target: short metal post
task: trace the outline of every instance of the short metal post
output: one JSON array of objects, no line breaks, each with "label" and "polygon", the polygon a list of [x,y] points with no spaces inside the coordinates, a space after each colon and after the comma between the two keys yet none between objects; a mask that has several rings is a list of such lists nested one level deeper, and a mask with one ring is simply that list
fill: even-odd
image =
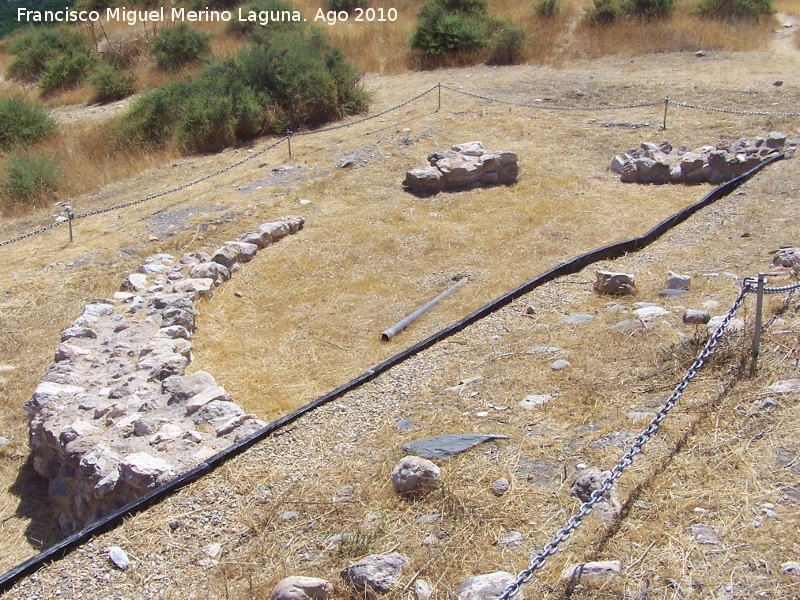
[{"label": "short metal post", "polygon": [[70,205],[64,205],[64,209],[67,215],[67,217],[69,232],[70,243],[73,243],[73,234],[72,221],[74,218],[74,213]]},{"label": "short metal post", "polygon": [[669,96],[667,96],[664,101],[664,115],[662,129],[665,130],[667,129],[667,113],[670,100]]},{"label": "short metal post", "polygon": [[755,328],[752,346],[750,368],[750,376],[754,375],[757,365],[758,356],[759,356],[762,321],[763,294],[765,282],[765,273],[761,272],[758,276],[756,307]]},{"label": "short metal post", "polygon": [[289,129],[288,130],[287,128],[286,133],[288,148],[289,158],[293,157],[292,156],[291,143],[291,137],[293,132]]},{"label": "short metal post", "polygon": [[437,113],[441,108],[441,93],[442,83],[438,81],[438,102]]}]

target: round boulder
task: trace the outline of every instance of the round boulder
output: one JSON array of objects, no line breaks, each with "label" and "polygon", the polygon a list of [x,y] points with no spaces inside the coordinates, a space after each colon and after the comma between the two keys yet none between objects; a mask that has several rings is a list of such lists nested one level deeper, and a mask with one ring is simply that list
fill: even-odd
[{"label": "round boulder", "polygon": [[415,456],[406,456],[399,461],[393,470],[391,476],[392,485],[395,492],[403,494],[420,494],[434,490],[439,486],[441,479],[441,471],[432,461]]}]

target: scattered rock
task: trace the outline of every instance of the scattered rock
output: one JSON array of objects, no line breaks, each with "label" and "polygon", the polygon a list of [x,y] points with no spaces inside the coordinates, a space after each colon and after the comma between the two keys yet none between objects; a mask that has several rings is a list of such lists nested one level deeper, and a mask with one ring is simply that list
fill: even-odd
[{"label": "scattered rock", "polygon": [[403,418],[398,421],[395,426],[397,429],[404,430],[408,430],[415,429],[416,427],[413,422],[407,419]]},{"label": "scattered rock", "polygon": [[596,275],[596,280],[593,286],[595,291],[601,294],[612,295],[628,295],[634,293],[635,289],[635,275],[630,274],[602,271],[598,271]]},{"label": "scattered rock", "polygon": [[772,265],[800,270],[800,248],[787,246],[775,251],[775,255],[772,260]]},{"label": "scattered rock", "polygon": [[[515,582],[516,577],[508,572],[499,571],[491,573],[469,577],[457,588],[456,593],[458,600],[496,600],[508,586]],[[523,590],[521,587],[519,593],[514,597],[523,600]]]},{"label": "scattered rock", "polygon": [[594,320],[594,316],[589,314],[572,314],[567,316],[562,319],[562,323],[569,324],[578,324]]},{"label": "scattered rock", "polygon": [[[601,488],[602,481],[611,474],[609,471],[602,471],[595,467],[581,469],[574,479],[571,491],[571,496],[578,498],[583,502],[588,502],[591,498],[593,492]],[[620,514],[622,507],[621,503],[619,499],[616,486],[613,486],[605,495],[603,499],[595,505],[595,510],[604,517],[615,517]]]},{"label": "scattered rock", "polygon": [[299,576],[292,576],[283,579],[276,584],[271,593],[272,600],[325,600],[333,595],[334,591],[334,587],[329,581],[319,578]]},{"label": "scattered rock", "polygon": [[551,364],[550,368],[555,371],[561,371],[571,366],[571,363],[563,359],[559,359]]},{"label": "scattered rock", "polygon": [[710,321],[711,317],[709,312],[705,310],[691,309],[686,309],[682,318],[683,323],[689,325],[705,325]]},{"label": "scattered rock", "polygon": [[800,379],[793,379],[791,380],[786,380],[778,381],[766,388],[767,392],[778,394],[788,394],[800,392]]},{"label": "scattered rock", "polygon": [[621,574],[621,561],[617,560],[605,561],[589,562],[566,567],[562,573],[562,579],[573,581],[605,582]]},{"label": "scattered rock", "polygon": [[690,285],[691,281],[691,277],[686,275],[680,275],[671,271],[670,270],[669,275],[666,281],[666,288],[674,290],[689,290]]},{"label": "scattered rock", "polygon": [[392,485],[395,492],[403,494],[421,494],[429,492],[437,488],[441,481],[441,471],[434,463],[418,456],[406,456],[399,461],[393,470],[391,477]]},{"label": "scattered rock", "polygon": [[800,562],[792,561],[788,562],[781,563],[781,572],[788,574],[794,577],[800,577]]},{"label": "scattered rock", "polygon": [[388,593],[398,585],[401,577],[404,564],[408,562],[408,558],[398,553],[392,553],[384,555],[370,555],[355,563],[350,565],[341,571],[340,575],[349,586],[361,594],[370,592],[380,594]]},{"label": "scattered rock", "polygon": [[691,526],[692,535],[699,544],[710,545],[716,545],[720,543],[720,541],[716,533],[707,524],[696,524]]},{"label": "scattered rock", "polygon": [[610,327],[609,329],[612,331],[626,333],[644,329],[645,325],[642,320],[625,320]]},{"label": "scattered rock", "polygon": [[661,307],[657,306],[647,306],[640,308],[633,311],[635,316],[642,320],[646,320],[654,318],[660,316],[668,315],[669,311]]},{"label": "scattered rock", "polygon": [[429,600],[433,592],[431,586],[425,581],[421,579],[417,579],[414,583],[414,589],[413,587],[414,596],[414,600]]},{"label": "scattered rock", "polygon": [[509,481],[505,478],[501,478],[492,483],[492,491],[494,495],[500,496],[504,495],[508,491],[510,487]]},{"label": "scattered rock", "polygon": [[111,546],[108,551],[108,555],[109,561],[122,571],[126,571],[130,564],[128,556],[123,549],[118,546]]},{"label": "scattered rock", "polygon": [[529,395],[524,398],[519,404],[519,406],[527,410],[532,410],[537,407],[546,405],[552,398],[550,394],[544,395]]},{"label": "scattered rock", "polygon": [[503,534],[497,542],[497,545],[503,548],[514,548],[522,545],[524,541],[524,536],[521,532],[517,531],[508,531]]},{"label": "scattered rock", "polygon": [[417,456],[435,460],[445,459],[466,451],[475,446],[495,439],[508,439],[508,436],[496,434],[485,435],[475,434],[448,434],[424,439],[403,445],[403,453],[412,454]]}]

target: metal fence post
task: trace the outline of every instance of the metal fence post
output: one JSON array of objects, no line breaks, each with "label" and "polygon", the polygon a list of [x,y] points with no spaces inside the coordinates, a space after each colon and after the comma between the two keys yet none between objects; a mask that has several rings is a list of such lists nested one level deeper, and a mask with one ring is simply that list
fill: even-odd
[{"label": "metal fence post", "polygon": [[287,139],[288,149],[289,158],[293,157],[292,156],[291,143],[291,137],[293,132],[289,129],[286,129],[286,135]]},{"label": "metal fence post", "polygon": [[70,243],[73,243],[73,234],[72,221],[74,218],[74,213],[70,205],[64,205],[64,209],[67,215],[68,226],[69,230],[69,237]]},{"label": "metal fence post", "polygon": [[664,115],[662,129],[665,130],[667,129],[667,113],[670,100],[670,96],[666,96],[664,102]]},{"label": "metal fence post", "polygon": [[762,321],[763,294],[765,282],[765,273],[761,272],[758,276],[756,307],[755,328],[752,346],[750,367],[749,372],[751,376],[754,375],[757,365],[758,356],[759,356]]}]

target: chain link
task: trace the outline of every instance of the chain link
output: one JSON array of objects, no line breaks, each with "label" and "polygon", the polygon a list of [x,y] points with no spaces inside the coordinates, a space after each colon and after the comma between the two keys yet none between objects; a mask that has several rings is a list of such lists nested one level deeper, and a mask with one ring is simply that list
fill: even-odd
[{"label": "chain link", "polygon": [[[289,139],[288,134],[269,145],[226,167],[214,171],[204,176],[181,185],[131,201],[125,203],[88,212],[74,214],[73,218],[78,219],[97,215],[126,208],[180,191],[225,173],[240,166],[245,163],[258,157]],[[438,84],[415,96],[382,111],[353,121],[325,128],[290,134],[294,136],[311,135],[349,127],[380,117],[406,106],[430,93],[437,88]],[[1,247],[26,239],[58,226],[65,221],[57,221],[51,224],[10,239],[0,242]]]},{"label": "chain link", "polygon": [[[783,286],[769,287],[764,287],[761,293],[768,294],[779,294],[794,291],[792,290],[800,289],[800,282],[796,282],[796,283]],[[758,277],[746,277],[742,284],[748,286],[749,291],[756,292],[758,288]]]},{"label": "chain link", "polygon": [[652,102],[645,102],[632,104],[611,106],[597,106],[575,107],[547,105],[539,103],[528,103],[496,98],[472,92],[467,91],[444,84],[440,84],[442,88],[467,96],[480,99],[491,102],[522,107],[546,110],[569,111],[582,111],[591,112],[595,111],[618,110],[657,106],[662,104],[663,100]]},{"label": "chain link", "polygon": [[662,422],[673,408],[691,382],[697,375],[713,352],[731,321],[734,315],[743,303],[746,296],[752,289],[750,279],[746,279],[743,283],[740,293],[718,327],[698,355],[670,396],[646,428],[601,483],[599,488],[594,491],[589,499],[581,505],[580,509],[568,519],[567,525],[558,531],[554,539],[546,544],[540,552],[532,557],[529,567],[519,573],[515,581],[504,589],[498,600],[509,600],[518,594],[522,585],[530,582],[535,571],[543,567],[548,557],[556,553],[560,545],[570,537],[575,530],[579,528],[583,520],[603,498],[634,460],[635,456],[642,452],[644,446],[658,430]]},{"label": "chain link", "polygon": [[726,109],[693,104],[685,102],[679,102],[673,101],[667,98],[665,103],[680,107],[712,112],[752,116],[765,116],[788,117],[793,117],[800,116],[800,112],[788,112],[766,111],[754,111],[735,109]]}]

